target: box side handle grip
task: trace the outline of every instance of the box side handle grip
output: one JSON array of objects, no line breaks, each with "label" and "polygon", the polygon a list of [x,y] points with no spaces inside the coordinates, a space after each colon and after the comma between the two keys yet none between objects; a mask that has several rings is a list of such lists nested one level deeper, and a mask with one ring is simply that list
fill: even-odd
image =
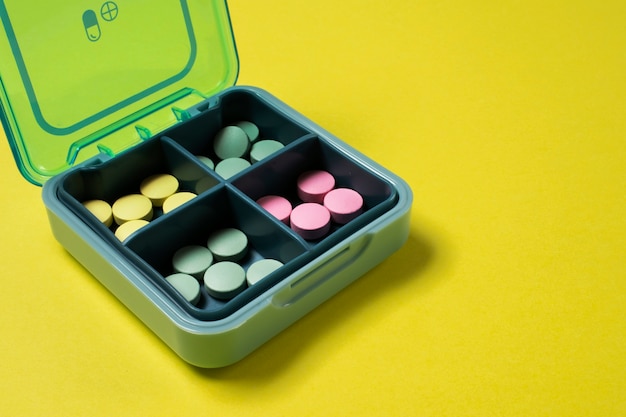
[{"label": "box side handle grip", "polygon": [[[301,277],[295,280],[286,288],[275,295],[272,300],[272,304],[278,307],[287,307],[297,302],[308,295],[314,292],[332,278],[340,274],[365,252],[372,239],[371,234],[368,234],[357,241],[353,242],[341,249],[322,264],[316,267]],[[348,284],[350,280],[346,279],[336,279],[336,284],[342,287]]]}]

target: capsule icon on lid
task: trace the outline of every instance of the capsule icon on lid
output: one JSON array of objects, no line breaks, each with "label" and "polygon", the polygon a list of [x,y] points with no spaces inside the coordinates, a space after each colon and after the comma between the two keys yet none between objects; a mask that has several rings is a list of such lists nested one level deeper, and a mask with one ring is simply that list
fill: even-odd
[{"label": "capsule icon on lid", "polygon": [[101,35],[100,25],[99,25],[96,13],[92,10],[88,10],[83,13],[82,20],[83,24],[87,37],[90,41],[94,42],[100,39]]}]

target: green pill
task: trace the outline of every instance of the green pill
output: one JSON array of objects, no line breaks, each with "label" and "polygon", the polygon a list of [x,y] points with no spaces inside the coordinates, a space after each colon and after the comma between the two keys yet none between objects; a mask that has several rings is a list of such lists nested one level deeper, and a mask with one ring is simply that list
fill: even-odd
[{"label": "green pill", "polygon": [[206,166],[210,169],[213,170],[215,169],[215,165],[213,161],[209,158],[206,156],[201,155],[197,155],[196,158],[197,158]]},{"label": "green pill", "polygon": [[207,240],[207,247],[212,253],[216,261],[230,261],[235,262],[240,260],[247,254],[248,239],[245,233],[235,228],[225,228],[212,233]]},{"label": "green pill", "polygon": [[207,247],[196,245],[190,245],[178,249],[175,253],[172,260],[172,266],[176,272],[191,275],[199,280],[203,278],[204,273],[213,262],[213,256],[211,252]]},{"label": "green pill", "polygon": [[241,121],[234,124],[237,126],[241,128],[247,135],[250,142],[253,143],[257,141],[260,133],[258,128],[254,123],[247,121]]},{"label": "green pill", "polygon": [[215,168],[215,172],[223,178],[227,179],[250,167],[250,162],[244,159],[240,158],[229,158],[223,160],[219,162]]},{"label": "green pill", "polygon": [[220,159],[235,158],[239,158],[245,155],[249,149],[250,143],[247,135],[244,130],[237,126],[228,126],[221,129],[214,138],[214,149],[215,153]]},{"label": "green pill", "polygon": [[263,259],[254,263],[250,266],[246,272],[246,279],[249,286],[253,285],[258,282],[266,276],[283,266],[283,263],[277,260],[271,259]]},{"label": "green pill", "polygon": [[246,288],[246,279],[244,270],[239,264],[232,262],[227,261],[214,264],[205,272],[204,279],[204,284],[207,291],[211,296],[217,299],[226,300],[231,299]]},{"label": "green pill", "polygon": [[254,143],[250,152],[250,158],[252,163],[256,163],[283,148],[284,146],[281,142],[273,140],[264,140]]},{"label": "green pill", "polygon": [[192,276],[187,274],[181,273],[176,273],[165,277],[166,281],[170,284],[188,301],[193,304],[195,304],[199,301],[201,292],[200,291],[200,285],[196,279]]}]

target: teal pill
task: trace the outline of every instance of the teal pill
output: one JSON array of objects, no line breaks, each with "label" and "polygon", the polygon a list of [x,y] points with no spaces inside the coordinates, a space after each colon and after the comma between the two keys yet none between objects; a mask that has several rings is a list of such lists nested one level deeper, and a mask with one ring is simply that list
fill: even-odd
[{"label": "teal pill", "polygon": [[258,282],[266,276],[283,266],[283,263],[277,260],[271,259],[263,259],[256,262],[250,266],[246,272],[246,279],[249,286],[253,285]]},{"label": "teal pill", "polygon": [[217,299],[226,300],[231,299],[246,288],[246,278],[244,269],[238,264],[233,262],[226,261],[214,264],[205,272],[204,279],[204,284],[207,291],[211,296]]},{"label": "teal pill", "polygon": [[198,279],[202,279],[204,273],[213,262],[213,256],[211,252],[207,247],[196,245],[190,245],[181,248],[176,251],[173,257],[172,262],[173,267],[176,272],[191,275]]},{"label": "teal pill", "polygon": [[263,140],[253,144],[252,148],[250,152],[250,158],[252,163],[256,163],[283,148],[284,146],[281,142],[273,140]]},{"label": "teal pill", "polygon": [[247,121],[241,121],[234,124],[237,126],[241,128],[247,135],[250,142],[253,143],[257,141],[259,137],[259,133],[260,133],[258,128],[254,123]]},{"label": "teal pill", "polygon": [[231,261],[235,262],[240,260],[247,254],[248,239],[245,233],[235,228],[225,228],[212,233],[207,240],[207,246],[217,261]]},{"label": "teal pill", "polygon": [[165,278],[167,282],[173,286],[186,300],[193,304],[195,304],[199,301],[200,297],[200,285],[196,279],[192,276],[187,274],[181,273],[175,273]]},{"label": "teal pill", "polygon": [[227,179],[237,174],[242,171],[251,166],[250,162],[244,159],[240,158],[229,158],[223,160],[219,162],[215,168],[215,172],[223,178]]},{"label": "teal pill", "polygon": [[214,149],[215,153],[220,159],[235,158],[239,158],[245,155],[249,149],[250,143],[247,135],[244,130],[237,126],[228,126],[221,129],[214,138]]},{"label": "teal pill", "polygon": [[213,170],[215,169],[215,165],[213,161],[209,158],[205,156],[201,155],[197,155],[199,156],[196,156],[202,163],[210,169]]}]

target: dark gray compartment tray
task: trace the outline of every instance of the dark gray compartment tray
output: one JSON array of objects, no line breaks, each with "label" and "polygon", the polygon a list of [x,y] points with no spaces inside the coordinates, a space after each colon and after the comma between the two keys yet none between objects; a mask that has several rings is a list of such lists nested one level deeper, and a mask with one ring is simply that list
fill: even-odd
[{"label": "dark gray compartment tray", "polygon": [[[192,109],[192,118],[129,150],[106,162],[77,169],[64,178],[58,197],[75,212],[77,217],[114,246],[119,255],[133,262],[154,285],[162,289],[163,294],[197,319],[211,321],[226,317],[288,276],[396,205],[398,195],[392,184],[367,166],[360,159],[333,142],[321,137],[244,89],[223,93],[219,101]],[[209,233],[225,227],[235,227],[247,234],[250,244],[248,254],[240,263],[245,268],[260,258],[273,258],[283,262],[284,266],[230,300],[224,301],[211,297],[202,286],[201,300],[196,306],[188,302],[163,278],[174,272],[170,260],[177,249],[190,244],[205,245]],[[294,207],[301,202],[296,195],[296,181],[299,174],[312,169],[326,170],[335,176],[337,186],[357,190],[364,198],[364,212],[346,225],[333,224],[328,235],[316,241],[306,241],[255,203],[258,198],[272,193],[287,197]],[[198,193],[197,197],[165,216],[155,210],[155,218],[122,244],[113,234],[113,227],[107,228],[85,209],[80,202],[91,199],[101,199],[111,203],[123,195],[138,192],[140,182],[151,174],[169,173],[179,178],[181,189]],[[200,162],[196,156],[200,154],[216,158],[212,150],[212,137],[223,127],[242,120],[251,121],[259,127],[261,138],[269,138],[283,142],[284,148],[229,179],[224,179]]]}]

